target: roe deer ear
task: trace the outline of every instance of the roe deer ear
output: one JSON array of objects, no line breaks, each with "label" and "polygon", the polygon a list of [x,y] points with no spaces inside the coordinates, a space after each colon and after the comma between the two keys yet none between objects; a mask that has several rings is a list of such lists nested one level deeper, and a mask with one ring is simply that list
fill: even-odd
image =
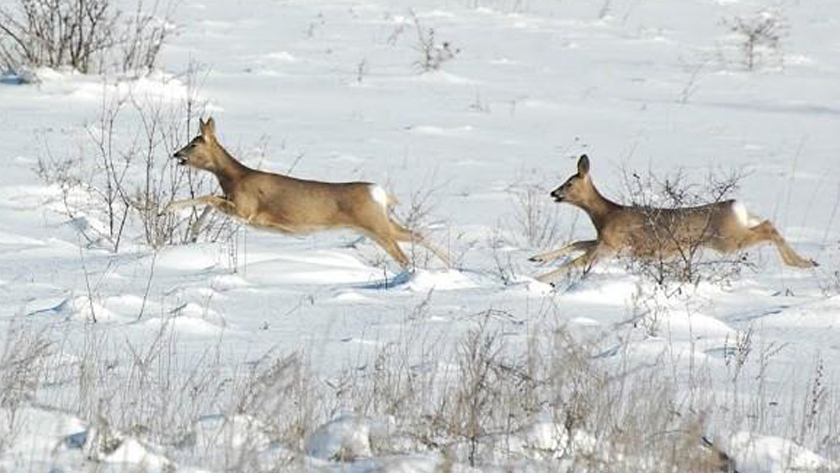
[{"label": "roe deer ear", "polygon": [[206,124],[206,128],[210,135],[215,135],[215,123],[214,119],[211,117],[207,120]]},{"label": "roe deer ear", "polygon": [[202,136],[211,137],[215,136],[215,124],[214,120],[211,116],[206,122],[199,118],[200,131]]},{"label": "roe deer ear", "polygon": [[590,167],[589,158],[585,154],[580,157],[577,165],[578,169],[578,174],[582,176],[588,174]]}]

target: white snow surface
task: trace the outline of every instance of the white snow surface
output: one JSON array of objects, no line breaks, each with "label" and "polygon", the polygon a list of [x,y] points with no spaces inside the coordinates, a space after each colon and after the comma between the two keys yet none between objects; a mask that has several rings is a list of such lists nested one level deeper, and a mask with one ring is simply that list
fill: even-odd
[{"label": "white snow surface", "polygon": [[[219,391],[240,390],[250,409],[270,410],[249,388],[285,380],[241,381],[265,354],[305,353],[317,380],[312,398],[331,399],[341,372],[368,373],[379,350],[397,343],[434,356],[434,366],[447,367],[459,342],[485,315],[511,351],[520,349],[550,321],[598,351],[592,362],[606,370],[663,371],[682,400],[698,393],[692,377],[702,372],[704,396],[730,402],[745,420],[741,426],[710,422],[708,435],[735,460],[741,473],[840,470],[837,429],[820,436],[808,427],[811,414],[840,415],[840,141],[840,1],[776,2],[786,28],[777,51],[766,51],[755,71],[747,71],[727,20],[768,8],[761,0],[468,1],[464,0],[185,0],[176,4],[177,33],[167,41],[157,72],[135,79],[38,68],[35,85],[0,81],[0,291],[0,374],[10,372],[14,337],[25,327],[49,339],[45,364],[33,376],[39,394],[16,396],[16,389],[0,387],[0,471],[156,471],[229,471],[245,453],[267,463],[288,457],[297,470],[359,472],[506,471],[504,462],[473,468],[389,435],[391,420],[330,411],[308,413],[319,421],[294,453],[271,426],[238,411],[242,407],[209,402],[201,412],[187,412],[139,384],[97,389],[84,381],[134,369],[168,370],[159,381],[174,386],[200,376],[193,366],[214,358],[219,365],[205,384]],[[403,245],[419,268],[404,273],[378,246],[349,231],[322,232],[298,238],[241,227],[232,243],[197,243],[152,250],[142,242],[140,223],[131,220],[120,252],[81,238],[78,230],[108,228],[86,195],[70,194],[66,204],[57,185],[42,182],[35,171],[40,159],[78,157],[106,97],[129,97],[145,103],[176,104],[191,93],[183,74],[190,59],[205,66],[198,93],[214,116],[220,141],[251,166],[315,180],[381,182],[370,193],[396,196],[396,216],[405,218],[414,200],[428,199],[427,235],[453,256],[454,268],[444,268],[420,248]],[[575,171],[576,159],[587,153],[594,182],[605,196],[624,201],[628,174],[680,172],[698,184],[712,171],[744,173],[737,191],[739,216],[769,218],[797,251],[821,264],[811,271],[785,267],[771,245],[747,251],[752,266],[722,283],[702,282],[669,299],[657,294],[639,308],[637,292],[650,286],[618,261],[600,263],[586,277],[574,276],[552,288],[532,278],[553,268],[527,262],[528,257],[596,234],[581,210],[552,203],[548,193]],[[599,450],[593,433],[578,432],[571,440],[562,426],[541,418],[509,440],[508,451],[542,462],[544,450]],[[111,409],[131,394],[189,427],[157,446],[143,437],[148,426]],[[520,189],[531,189],[558,226],[554,242],[536,248],[522,231]],[[412,13],[460,52],[437,71],[420,71]],[[92,444],[106,414],[136,429],[110,433],[119,445]],[[753,354],[733,389],[734,353],[748,338]],[[173,366],[143,365],[144,356],[161,351],[174,354]],[[94,351],[107,369],[100,374],[86,370]],[[652,306],[656,320],[636,317]],[[81,401],[102,411],[80,409]],[[264,142],[264,156],[252,151]],[[78,210],[70,219],[65,204]]]}]

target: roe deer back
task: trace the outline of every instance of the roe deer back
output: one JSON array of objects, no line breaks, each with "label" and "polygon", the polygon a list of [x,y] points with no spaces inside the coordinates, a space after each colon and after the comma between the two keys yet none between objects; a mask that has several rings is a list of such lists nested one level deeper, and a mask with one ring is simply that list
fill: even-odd
[{"label": "roe deer back", "polygon": [[804,268],[817,266],[816,262],[801,257],[790,247],[769,220],[759,221],[750,215],[743,204],[733,199],[694,207],[670,208],[656,208],[620,205],[605,198],[597,190],[591,180],[589,158],[584,154],[578,161],[578,171],[550,194],[556,202],[565,202],[581,208],[588,214],[597,231],[597,239],[574,242],[560,249],[531,257],[530,261],[549,262],[571,252],[580,251],[585,252],[556,270],[538,277],[540,281],[549,282],[568,270],[579,267],[587,271],[600,259],[622,251],[637,259],[668,258],[695,248],[706,247],[725,253],[740,250],[764,242],[774,243],[785,265]]},{"label": "roe deer back", "polygon": [[355,182],[337,183],[298,179],[293,177],[251,169],[238,161],[223,148],[216,138],[214,119],[210,118],[205,122],[200,120],[200,134],[173,155],[180,164],[211,172],[217,177],[224,196],[211,195],[172,203],[165,208],[164,213],[183,206],[206,204],[227,214],[241,219],[253,226],[293,234],[297,234],[336,228],[351,228],[371,238],[403,267],[409,266],[409,260],[399,247],[397,242],[412,242],[422,245],[436,255],[448,266],[448,258],[444,253],[428,244],[423,236],[398,224],[388,216],[389,207],[396,201],[381,187],[370,182]]}]

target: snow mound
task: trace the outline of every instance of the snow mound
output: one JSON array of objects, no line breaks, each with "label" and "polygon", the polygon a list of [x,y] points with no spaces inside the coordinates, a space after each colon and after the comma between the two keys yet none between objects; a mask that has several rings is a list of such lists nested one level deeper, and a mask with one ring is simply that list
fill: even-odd
[{"label": "snow mound", "polygon": [[730,439],[727,451],[736,461],[739,471],[750,472],[758,472],[779,473],[791,471],[834,471],[840,466],[801,446],[788,439],[771,436],[757,436],[749,432],[739,432]]},{"label": "snow mound", "polygon": [[162,268],[185,271],[195,271],[206,270],[215,267],[219,261],[218,247],[211,245],[191,245],[187,246],[168,247],[160,251],[157,257],[156,264],[159,268]]},{"label": "snow mound", "polygon": [[418,125],[409,127],[408,130],[414,133],[420,134],[440,136],[458,136],[473,131],[473,127],[468,125],[457,127],[452,127],[448,128],[430,125]]},{"label": "snow mound", "polygon": [[[66,471],[46,466],[60,459],[64,465],[81,465],[87,460],[94,460],[100,463],[118,467],[118,471],[136,471],[155,472],[172,471],[174,466],[171,461],[137,439],[107,429],[101,430],[87,425],[82,420],[61,411],[25,406],[14,410],[0,409],[0,425],[11,427],[11,432],[0,431],[11,440],[7,448],[0,452],[0,466],[11,471],[33,471],[33,465],[44,465],[36,471]],[[68,471],[83,471],[79,468]],[[106,467],[105,471],[112,471]]]},{"label": "snow mound", "polygon": [[407,290],[426,292],[433,289],[438,290],[453,290],[475,288],[481,285],[467,274],[460,271],[450,269],[448,270],[421,270],[415,271],[407,282],[405,286]]},{"label": "snow mound", "polygon": [[286,51],[278,51],[270,53],[263,56],[266,59],[272,60],[280,62],[297,62],[299,59],[292,54]]},{"label": "snow mound", "polygon": [[637,291],[637,284],[630,278],[625,278],[617,279],[604,276],[603,278],[595,277],[601,275],[591,275],[583,281],[576,282],[563,293],[563,297],[582,302],[597,302],[603,304],[607,303],[622,306],[626,304],[634,295]]},{"label": "snow mound", "polygon": [[374,302],[374,300],[359,293],[355,291],[347,290],[342,290],[337,292],[335,296],[333,297],[333,301],[339,303],[369,303]]},{"label": "snow mound", "polygon": [[212,288],[218,291],[224,291],[247,287],[251,285],[248,281],[239,275],[231,274],[224,275],[221,275],[214,277],[211,284]]},{"label": "snow mound", "polygon": [[62,97],[67,97],[80,101],[91,101],[100,100],[103,93],[113,94],[122,97],[132,96],[174,102],[184,99],[189,93],[188,87],[172,75],[157,71],[137,78],[127,77],[110,77],[104,81],[98,76],[82,74],[69,69],[54,69],[43,67],[35,70],[35,75],[40,82],[39,90],[45,94]]},{"label": "snow mound", "polygon": [[415,454],[417,455],[406,455],[382,457],[335,465],[329,470],[344,473],[369,473],[373,472],[382,473],[436,473],[444,471],[452,471],[456,472],[467,471],[475,471],[464,468],[455,468],[443,457],[431,454],[425,455]]},{"label": "snow mound", "polygon": [[172,330],[181,334],[193,335],[199,337],[216,336],[225,329],[224,328],[206,320],[200,318],[188,317],[172,317],[168,318],[152,318],[147,321],[145,325],[158,332],[163,326],[167,326]]},{"label": "snow mound", "polygon": [[173,317],[178,318],[189,318],[201,320],[215,326],[223,328],[227,325],[226,321],[220,313],[208,307],[200,305],[194,302],[189,302],[173,310]]},{"label": "snow mound", "polygon": [[143,471],[149,472],[153,472],[157,471],[164,472],[172,470],[171,462],[165,457],[154,452],[149,448],[136,439],[130,437],[123,440],[115,450],[99,457],[99,460],[105,463],[135,465],[142,467]]},{"label": "snow mound", "polygon": [[367,419],[351,414],[345,414],[317,428],[307,440],[305,446],[306,452],[312,457],[325,460],[347,460],[361,458],[368,458],[372,456],[371,443],[371,429]]},{"label": "snow mound", "polygon": [[507,455],[513,454],[536,460],[546,458],[546,453],[555,458],[563,458],[571,452],[579,452],[583,454],[592,454],[596,452],[597,441],[590,435],[581,431],[575,431],[570,442],[568,433],[564,426],[550,421],[537,421],[524,429],[516,435],[511,437],[505,442],[501,442]]},{"label": "snow mound", "polygon": [[57,316],[66,320],[87,321],[95,320],[99,321],[112,320],[119,316],[109,310],[103,305],[95,300],[87,296],[67,297],[56,305],[52,307],[31,312],[30,315],[53,316]]},{"label": "snow mound", "polygon": [[386,289],[399,288],[406,291],[425,292],[432,290],[456,290],[476,288],[485,285],[478,276],[452,269],[445,270],[418,270],[411,272],[406,271],[384,280],[378,280],[364,287],[368,289]]},{"label": "snow mound", "polygon": [[[2,456],[12,457],[21,456],[27,458],[47,456],[61,443],[62,438],[85,429],[84,423],[79,419],[62,412],[30,407],[24,407],[15,410],[5,409],[0,409],[0,422],[4,426],[12,427],[13,433],[9,438],[15,440],[8,444],[8,449],[4,450]],[[0,432],[5,432],[4,428]]]},{"label": "snow mound", "polygon": [[127,436],[107,428],[101,430],[93,426],[67,436],[63,440],[64,447],[73,450],[82,450],[86,459],[92,459],[104,464],[119,465],[125,468],[129,465],[134,465],[146,472],[159,472],[172,471],[174,464],[164,456],[156,452],[154,448],[133,437]]},{"label": "snow mound", "polygon": [[200,418],[195,425],[195,443],[200,449],[213,448],[229,451],[228,449],[240,450],[244,448],[261,450],[267,448],[270,444],[270,439],[266,433],[266,426],[257,419],[246,415],[236,415],[229,417],[218,415],[208,415]]},{"label": "snow mound", "polygon": [[42,240],[28,237],[21,235],[0,231],[0,245],[41,246],[45,245],[45,242]]},{"label": "snow mound", "polygon": [[458,75],[443,71],[438,70],[424,73],[411,79],[413,80],[421,82],[437,84],[460,85],[476,85],[481,83],[476,80]]}]

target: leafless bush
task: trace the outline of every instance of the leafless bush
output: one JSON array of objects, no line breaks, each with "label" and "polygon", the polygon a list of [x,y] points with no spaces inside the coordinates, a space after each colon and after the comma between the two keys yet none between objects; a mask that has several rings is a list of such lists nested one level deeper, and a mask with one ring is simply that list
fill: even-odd
[{"label": "leafless bush", "polygon": [[840,293],[840,270],[835,270],[829,273],[826,278],[820,280],[819,282],[821,291],[824,295],[829,296],[835,295]]},{"label": "leafless bush", "polygon": [[44,359],[49,353],[51,343],[37,330],[22,324],[13,323],[9,328],[0,352],[0,408],[13,409],[23,403],[32,400],[42,380],[41,372]]},{"label": "leafless bush", "polygon": [[491,253],[494,265],[493,271],[498,277],[504,285],[510,285],[516,282],[519,269],[515,261],[519,258],[513,251],[513,248],[509,241],[511,237],[505,234],[501,227],[494,227],[487,239],[486,244]]},{"label": "leafless bush", "polygon": [[[132,72],[137,73],[151,72],[155,66],[159,55],[169,37],[174,32],[173,27],[169,20],[173,9],[172,3],[168,0],[166,4],[161,5],[161,0],[154,0],[151,8],[146,8],[142,0],[138,1],[132,14],[127,16],[116,45],[119,49],[116,59],[118,70],[124,73]],[[159,12],[163,14],[162,18],[158,16]]]},{"label": "leafless bush", "polygon": [[239,394],[234,398],[235,404],[228,409],[232,413],[242,413],[263,412],[266,419],[275,419],[271,426],[278,437],[289,436],[296,437],[310,429],[312,412],[301,411],[299,416],[285,417],[287,404],[310,381],[299,354],[276,356],[272,353],[268,353],[252,364],[239,390]]},{"label": "leafless bush", "polygon": [[[370,369],[344,377],[337,393],[352,410],[369,418],[386,415],[393,421],[385,442],[376,446],[376,456],[415,450],[439,452],[450,462],[465,463],[480,469],[490,465],[502,465],[514,471],[531,461],[540,460],[548,471],[592,471],[635,472],[642,463],[657,471],[721,472],[723,461],[718,451],[702,442],[706,426],[704,415],[680,414],[672,385],[655,371],[642,376],[608,372],[594,365],[592,348],[574,341],[562,327],[532,335],[523,350],[514,350],[503,341],[491,320],[510,318],[510,313],[489,310],[477,315],[479,324],[461,339],[454,356],[455,366],[444,364],[435,369],[423,369],[404,347],[391,345],[382,351]],[[705,406],[697,405],[698,411],[705,412]],[[427,346],[429,354],[438,349]]]},{"label": "leafless bush", "polygon": [[560,238],[561,229],[557,214],[558,207],[548,196],[549,191],[538,185],[527,184],[513,187],[511,191],[513,202],[513,220],[516,225],[515,229],[522,237],[529,248],[546,248],[556,244]]},{"label": "leafless bush", "polygon": [[753,71],[760,60],[768,56],[778,54],[779,44],[785,28],[778,16],[767,11],[763,11],[751,18],[737,17],[725,23],[732,32],[738,34],[741,38],[741,48],[745,64],[748,70]]},{"label": "leafless bush", "polygon": [[[604,354],[598,346],[578,342],[562,327],[542,320],[525,340],[504,336],[504,325],[517,317],[505,311],[488,310],[463,316],[477,323],[452,345],[414,331],[335,376],[312,376],[305,353],[284,354],[271,351],[246,363],[231,363],[218,344],[198,354],[187,354],[165,320],[157,336],[143,344],[111,339],[101,331],[86,333],[82,343],[62,346],[73,353],[54,353],[66,363],[42,363],[48,344],[35,332],[16,331],[5,343],[0,364],[3,397],[21,405],[37,399],[40,405],[76,414],[98,432],[86,447],[105,455],[127,436],[162,447],[173,462],[230,471],[289,471],[307,464],[306,440],[320,425],[349,412],[369,431],[370,453],[377,457],[423,454],[438,455],[442,465],[471,464],[478,469],[503,469],[507,471],[602,471],[628,473],[640,470],[703,473],[734,471],[734,464],[711,438],[719,427],[756,431],[752,418],[766,414],[729,399],[730,392],[687,398],[661,363],[645,367]],[[804,444],[836,448],[836,407],[822,361],[816,360],[812,382],[803,388],[802,403],[788,406],[802,429],[797,433]],[[750,343],[746,334],[738,343],[746,357]],[[351,461],[355,457],[339,455],[329,461]],[[742,363],[735,352],[726,366]],[[750,418],[739,418],[746,406]],[[58,395],[55,382],[64,388]],[[0,410],[8,416],[6,404]]]},{"label": "leafless bush", "polygon": [[[433,214],[438,202],[436,197],[445,185],[438,183],[435,175],[431,175],[417,186],[409,195],[407,201],[397,205],[392,209],[398,222],[408,229],[422,235],[431,241],[429,234],[431,229],[444,223],[435,219]],[[419,244],[411,243],[409,250],[409,256],[413,264],[425,267],[429,265],[433,254]]]},{"label": "leafless bush", "polygon": [[687,103],[697,90],[702,77],[706,71],[706,67],[710,60],[710,57],[705,57],[693,64],[685,64],[684,69],[687,74],[687,80],[680,92],[679,98],[679,102],[683,104]]},{"label": "leafless bush", "polygon": [[[626,197],[630,204],[642,210],[645,218],[645,224],[651,230],[644,233],[645,243],[639,246],[653,249],[651,257],[645,258],[628,257],[627,262],[629,269],[650,279],[662,287],[674,282],[696,284],[705,279],[717,282],[724,282],[739,274],[742,269],[750,264],[744,254],[737,254],[734,259],[720,255],[712,259],[704,257],[703,244],[710,234],[711,228],[689,230],[690,221],[677,212],[671,212],[670,209],[691,207],[725,202],[738,187],[743,175],[739,173],[732,173],[723,177],[710,173],[704,184],[687,183],[681,171],[663,178],[650,173],[645,176],[635,173],[625,174]],[[668,248],[676,248],[676,256],[671,256]]]},{"label": "leafless bush", "polygon": [[366,57],[359,61],[356,67],[356,82],[360,84],[362,83],[364,79],[369,73],[370,69],[370,65]]},{"label": "leafless bush", "polygon": [[497,396],[501,394],[497,388],[502,383],[505,372],[500,369],[499,359],[502,347],[497,333],[488,333],[484,324],[469,333],[458,349],[460,371],[459,382],[455,392],[453,415],[449,420],[450,424],[449,428],[455,436],[463,439],[467,445],[467,457],[470,465],[475,466],[478,459],[479,446],[492,430],[494,410],[498,402]]},{"label": "leafless bush", "polygon": [[[172,27],[165,18],[169,15],[171,3],[162,8],[158,0],[148,7],[140,0],[132,14],[126,14],[112,5],[111,0],[16,0],[16,6],[0,6],[0,66],[8,70],[17,71],[27,67],[56,67],[69,66],[83,73],[99,73],[115,71],[125,73],[141,73],[150,71],[155,65],[158,55],[172,31]],[[158,17],[159,10],[163,10],[164,20]]]},{"label": "leafless bush", "polygon": [[439,70],[443,64],[455,58],[460,53],[460,49],[456,48],[448,41],[438,42],[434,28],[425,28],[421,23],[417,15],[412,10],[410,13],[414,23],[417,35],[417,42],[415,49],[419,52],[420,57],[414,64],[423,72],[427,72]]},{"label": "leafless bush", "polygon": [[43,333],[24,324],[14,322],[9,325],[4,338],[0,343],[0,421],[0,452],[4,452],[14,443],[19,426],[18,412],[20,408],[32,403],[44,380],[44,362],[52,346]]},{"label": "leafless bush", "polygon": [[[177,149],[191,138],[190,126],[203,112],[203,103],[197,100],[192,84],[195,77],[188,79],[188,94],[183,101],[173,105],[155,97],[124,95],[118,91],[111,93],[106,86],[99,118],[85,127],[86,139],[81,142],[75,156],[55,157],[48,151],[40,160],[36,172],[45,182],[57,185],[61,190],[64,210],[90,245],[102,246],[118,252],[126,230],[155,249],[165,245],[193,242],[200,240],[217,241],[229,239],[237,227],[234,221],[212,212],[208,208],[191,210],[187,216],[161,213],[164,208],[183,193],[191,198],[209,193],[218,185],[209,175],[196,173],[188,168],[179,166],[170,157],[172,150]],[[139,223],[139,230],[130,227],[133,222]],[[198,71],[192,70],[187,76],[194,75]]]}]

